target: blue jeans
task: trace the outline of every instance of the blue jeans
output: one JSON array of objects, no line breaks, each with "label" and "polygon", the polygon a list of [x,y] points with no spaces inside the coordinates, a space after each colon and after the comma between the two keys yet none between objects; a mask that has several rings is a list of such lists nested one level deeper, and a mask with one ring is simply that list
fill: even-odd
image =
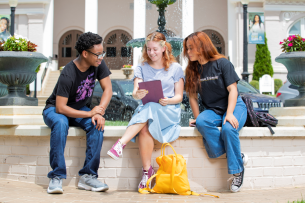
[{"label": "blue jeans", "polygon": [[[83,168],[79,172],[79,176],[86,174],[98,175],[97,172],[99,167],[100,159],[100,153],[103,141],[103,131],[96,130],[90,118],[70,118],[62,114],[56,113],[55,107],[50,107],[43,111],[43,118],[46,125],[51,128],[50,145],[50,165],[53,170],[48,173],[48,177],[51,178],[57,176],[60,178],[66,178],[66,169],[64,153],[68,132],[69,126],[74,126],[82,128],[86,133],[87,146],[86,153],[86,157],[85,162]],[[90,111],[89,107],[83,107],[79,110],[86,111]]]},{"label": "blue jeans", "polygon": [[[220,115],[216,114],[213,110],[206,110],[199,114],[196,120],[196,127],[203,137],[203,141],[207,152],[210,158],[216,158],[220,156],[225,153],[227,154],[227,158],[228,172],[230,174],[240,173],[243,169],[243,163],[241,155],[239,135],[239,132],[244,125],[246,121],[247,117],[247,110],[246,106],[239,95],[233,114],[236,118],[239,124],[238,129],[233,128],[233,127],[227,120],[224,126],[223,123],[226,114]],[[222,127],[220,132],[217,127]]]}]

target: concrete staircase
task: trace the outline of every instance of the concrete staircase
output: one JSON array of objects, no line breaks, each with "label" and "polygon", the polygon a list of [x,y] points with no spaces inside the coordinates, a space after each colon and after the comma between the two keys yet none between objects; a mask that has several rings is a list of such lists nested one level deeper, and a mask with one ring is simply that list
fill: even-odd
[{"label": "concrete staircase", "polygon": [[60,74],[60,71],[59,70],[55,71],[50,71],[48,75],[46,77],[44,82],[47,84],[44,87],[41,91],[40,96],[36,97],[38,98],[38,106],[45,106],[45,103],[48,98],[51,94],[52,93],[58,79]]},{"label": "concrete staircase", "polygon": [[278,119],[278,124],[277,126],[301,127],[305,127],[305,107],[287,107],[283,108],[271,108],[269,111],[269,113]]}]

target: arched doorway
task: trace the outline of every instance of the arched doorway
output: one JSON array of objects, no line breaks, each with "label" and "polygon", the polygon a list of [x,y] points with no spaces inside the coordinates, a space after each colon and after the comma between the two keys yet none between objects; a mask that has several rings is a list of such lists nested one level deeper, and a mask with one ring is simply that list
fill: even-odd
[{"label": "arched doorway", "polygon": [[204,30],[201,30],[204,32],[209,36],[213,44],[216,48],[219,53],[225,55],[225,43],[223,37],[222,38],[221,34],[214,30],[208,29]]},{"label": "arched doorway", "polygon": [[71,30],[62,35],[59,42],[59,47],[58,52],[59,50],[58,61],[58,68],[62,66],[64,66],[72,60],[76,58],[77,54],[78,54],[76,49],[74,48],[77,40],[78,40],[79,37],[83,32],[76,30]]},{"label": "arched doorway", "polygon": [[130,47],[126,47],[126,43],[132,39],[132,36],[127,32],[123,30],[114,30],[107,34],[103,43],[104,49],[106,51],[106,55],[104,58],[104,60],[109,69],[113,70],[117,70],[121,69],[124,64],[129,64],[133,65],[133,57],[132,48]]}]

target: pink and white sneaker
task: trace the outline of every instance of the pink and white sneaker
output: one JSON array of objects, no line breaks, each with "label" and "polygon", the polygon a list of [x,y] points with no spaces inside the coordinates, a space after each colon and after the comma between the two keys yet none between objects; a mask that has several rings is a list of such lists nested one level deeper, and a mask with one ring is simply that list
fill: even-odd
[{"label": "pink and white sneaker", "polygon": [[[148,171],[147,171],[142,168],[142,179],[138,186],[138,190],[141,189],[146,188],[146,184],[149,178],[155,174],[155,172],[153,168],[152,167],[151,165]],[[154,182],[153,184],[154,181],[152,180],[149,185],[149,188],[151,188],[151,186],[154,186]]]},{"label": "pink and white sneaker", "polygon": [[119,138],[117,141],[107,153],[110,157],[116,160],[118,160],[122,154],[122,152],[126,145],[121,143]]}]

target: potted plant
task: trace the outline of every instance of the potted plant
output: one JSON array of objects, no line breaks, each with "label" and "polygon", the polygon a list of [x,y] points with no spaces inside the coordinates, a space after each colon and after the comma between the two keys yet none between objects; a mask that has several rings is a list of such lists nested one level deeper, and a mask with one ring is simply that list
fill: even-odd
[{"label": "potted plant", "polygon": [[299,95],[296,97],[285,101],[285,106],[305,106],[305,38],[303,38],[299,35],[292,35],[280,42],[281,48],[283,53],[276,57],[275,61],[283,64],[287,68],[288,72],[287,78],[290,83],[298,87]]},{"label": "potted plant", "polygon": [[34,81],[36,77],[35,71],[39,64],[47,61],[47,58],[43,54],[35,52],[37,45],[20,36],[13,36],[4,41],[1,42],[0,51],[0,82],[7,85],[8,95],[0,98],[0,106],[37,106],[38,102],[37,98],[33,98],[25,96],[25,91],[26,85]]},{"label": "potted plant", "polygon": [[129,65],[123,65],[123,68],[121,69],[123,72],[123,73],[126,77],[126,79],[129,79],[129,77],[133,72],[132,65],[128,64]]}]

